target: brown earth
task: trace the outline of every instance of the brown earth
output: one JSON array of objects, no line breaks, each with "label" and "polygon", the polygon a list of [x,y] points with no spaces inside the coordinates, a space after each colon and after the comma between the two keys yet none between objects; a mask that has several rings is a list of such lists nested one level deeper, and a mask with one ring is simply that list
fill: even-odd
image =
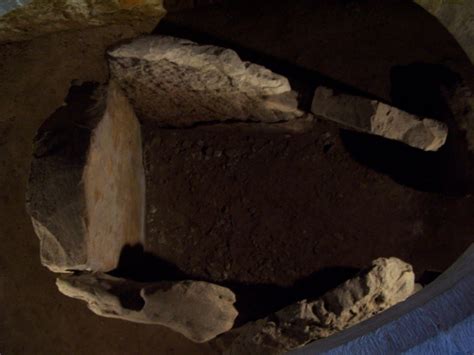
[{"label": "brown earth", "polygon": [[[348,148],[348,144],[369,145],[365,149],[395,150],[400,158],[425,154],[399,144],[346,132],[341,135],[335,125],[320,121],[307,133],[286,133],[229,124],[183,130],[156,129],[145,124],[145,163],[147,178],[147,251],[176,267],[171,275],[219,282],[230,287],[247,300],[254,297],[252,309],[240,304],[240,319],[254,318],[275,310],[292,300],[317,295],[351,275],[351,271],[364,267],[377,257],[398,257],[412,264],[419,277],[431,271],[444,271],[473,241],[474,221],[470,218],[474,204],[474,198],[448,194],[444,191],[426,192],[402,185],[389,176],[356,161]],[[444,171],[432,169],[429,181],[443,179]],[[159,264],[157,279],[162,278],[164,265]],[[147,276],[154,279],[151,270]],[[407,167],[397,166],[402,171]]]},{"label": "brown earth", "polygon": [[[457,146],[462,137],[455,134],[441,153],[424,153],[373,137],[346,132],[329,123],[317,122],[313,132],[301,134],[266,132],[230,125],[184,130],[147,129],[147,172],[154,172],[148,211],[155,209],[157,231],[149,223],[151,260],[147,265],[163,267],[162,278],[191,276],[227,283],[241,295],[239,307],[247,317],[259,316],[301,296],[314,295],[347,277],[376,256],[398,256],[413,264],[419,276],[426,270],[443,271],[473,240],[472,158]],[[83,303],[61,296],[54,285],[54,276],[39,264],[38,242],[24,208],[24,197],[34,134],[41,123],[62,104],[72,81],[104,82],[107,77],[103,48],[133,33],[129,27],[114,27],[59,34],[0,47],[0,205],[2,249],[0,255],[0,352],[7,354],[172,354],[213,353],[208,344],[197,345],[163,328],[100,318],[87,311]],[[198,33],[205,41],[229,43],[246,57],[253,58],[299,80],[322,81],[330,79],[413,110],[441,116],[445,110],[436,102],[438,83],[447,72],[472,73],[466,58],[451,36],[431,17],[407,1],[328,1],[238,1],[235,5],[173,15],[157,32],[166,33]],[[140,271],[136,277],[155,278],[158,270],[151,270],[149,276]]]}]

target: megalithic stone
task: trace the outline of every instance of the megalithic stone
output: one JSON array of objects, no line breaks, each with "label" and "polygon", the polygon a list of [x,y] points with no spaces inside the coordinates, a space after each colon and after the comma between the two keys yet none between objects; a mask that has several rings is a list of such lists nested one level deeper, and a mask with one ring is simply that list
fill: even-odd
[{"label": "megalithic stone", "polygon": [[139,323],[163,325],[176,331],[196,342],[205,342],[231,329],[238,314],[234,306],[236,299],[234,293],[228,289],[211,283],[196,281],[188,281],[145,283],[140,283],[98,273],[100,274],[89,274],[65,276],[58,278],[57,283],[59,290],[65,295],[85,301],[93,312],[103,317],[117,318]]},{"label": "megalithic stone", "polygon": [[448,129],[444,123],[428,118],[419,117],[381,102],[362,97],[340,93],[325,87],[318,87],[315,92],[312,104],[312,112],[316,115],[338,123],[355,130],[380,136],[390,139],[399,141],[413,147],[427,151],[436,151],[444,145],[447,139]]},{"label": "megalithic stone", "polygon": [[141,119],[151,119],[168,126],[190,126],[200,122],[233,120],[265,122],[289,121],[303,115],[302,111],[298,110],[297,94],[291,90],[289,82],[286,78],[258,65],[243,61],[234,50],[208,45],[200,45],[189,40],[165,36],[148,36],[140,38],[109,51],[109,60],[112,77],[120,84]]},{"label": "megalithic stone", "polygon": [[396,258],[380,258],[373,261],[371,266],[354,278],[349,280],[316,300],[303,300],[287,307],[268,317],[248,324],[228,334],[231,339],[227,344],[222,345],[224,354],[238,355],[251,354],[283,354],[293,349],[301,347],[314,340],[325,338],[365,320],[408,298],[415,292],[415,277],[412,266]]},{"label": "megalithic stone", "polygon": [[108,87],[76,87],[72,89],[65,106],[57,110],[41,127],[36,138],[27,196],[27,205],[36,233],[40,239],[41,262],[52,271],[61,272],[76,270],[110,271],[116,267],[123,247],[143,242],[145,188],[140,126],[131,106],[117,85],[112,81]]}]

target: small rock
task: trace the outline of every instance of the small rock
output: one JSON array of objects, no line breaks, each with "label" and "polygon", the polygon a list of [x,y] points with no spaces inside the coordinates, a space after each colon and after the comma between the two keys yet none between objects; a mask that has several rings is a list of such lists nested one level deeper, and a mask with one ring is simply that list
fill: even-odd
[{"label": "small rock", "polygon": [[380,102],[361,97],[344,94],[337,94],[331,89],[323,87],[319,87],[315,92],[312,105],[312,112],[317,115],[344,125],[355,130],[372,134],[399,141],[416,148],[422,149],[428,151],[436,151],[445,144],[447,138],[448,130],[446,125],[436,120],[425,118],[421,118],[396,108]]}]

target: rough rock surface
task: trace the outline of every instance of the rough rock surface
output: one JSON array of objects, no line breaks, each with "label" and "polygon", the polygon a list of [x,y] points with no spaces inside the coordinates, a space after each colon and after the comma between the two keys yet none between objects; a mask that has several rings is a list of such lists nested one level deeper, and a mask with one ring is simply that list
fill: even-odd
[{"label": "rough rock surface", "polygon": [[63,294],[87,302],[89,309],[100,316],[124,319],[133,322],[162,325],[170,328],[197,342],[209,341],[218,335],[231,329],[238,314],[233,305],[236,301],[234,293],[226,288],[206,282],[193,281],[165,282],[143,284],[102,274],[86,274],[77,276],[64,276],[57,279],[57,286]]},{"label": "rough rock surface", "polygon": [[451,33],[456,39],[469,57],[472,63],[474,63],[474,2],[469,0],[415,0],[415,2],[424,8],[438,19]]},{"label": "rough rock surface", "polygon": [[371,268],[314,301],[303,300],[287,307],[267,318],[250,323],[235,331],[229,344],[223,340],[226,354],[279,354],[302,346],[314,340],[324,338],[367,319],[404,300],[414,293],[415,289],[414,274],[411,266],[397,258],[380,258],[373,261]]},{"label": "rough rock surface", "polygon": [[335,93],[333,90],[325,87],[318,87],[315,92],[312,104],[312,112],[317,115],[339,123],[356,130],[377,135],[402,142],[413,147],[429,151],[435,151],[442,147],[446,141],[448,130],[445,124],[438,121],[426,118],[421,118],[401,110],[378,101],[356,96]]},{"label": "rough rock surface", "polygon": [[109,59],[112,76],[118,81],[134,106],[139,118],[152,119],[169,126],[187,126],[207,121],[243,120],[270,122],[287,121],[303,115],[297,108],[297,98],[286,78],[258,65],[242,61],[234,50],[206,45],[199,45],[188,40],[165,36],[147,36],[109,51]]},{"label": "rough rock surface", "polygon": [[40,35],[53,32],[80,29],[89,27],[116,24],[129,24],[143,22],[148,19],[156,23],[164,16],[165,12],[161,0],[103,0],[99,1],[83,0],[32,0],[13,4],[10,2],[0,8],[0,16],[3,10],[4,14],[0,19],[0,42],[24,40]]},{"label": "rough rock surface", "polygon": [[142,155],[140,126],[127,99],[123,95],[117,85],[111,83],[108,88],[76,87],[72,89],[65,106],[57,110],[41,127],[35,141],[36,147],[31,167],[27,200],[28,208],[36,233],[40,238],[41,262],[54,272],[89,269],[96,271],[109,271],[117,266],[123,245],[140,243],[143,239],[144,171],[141,159]]},{"label": "rough rock surface", "polygon": [[474,95],[471,89],[466,85],[461,83],[454,88],[451,92],[446,94],[447,100],[448,103],[454,118],[459,126],[465,133],[469,151],[474,152]]}]

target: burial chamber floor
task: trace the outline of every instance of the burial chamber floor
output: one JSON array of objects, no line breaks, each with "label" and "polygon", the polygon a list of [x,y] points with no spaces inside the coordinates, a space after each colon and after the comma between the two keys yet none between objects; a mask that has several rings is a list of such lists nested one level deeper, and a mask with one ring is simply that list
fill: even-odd
[{"label": "burial chamber floor", "polygon": [[[293,132],[247,123],[212,124],[188,129],[161,128],[152,123],[143,124],[144,161],[146,173],[146,230],[145,255],[132,249],[123,253],[120,265],[114,274],[144,281],[189,278],[214,282],[228,286],[238,294],[239,317],[242,321],[263,316],[301,298],[318,296],[350,277],[377,257],[397,257],[413,265],[418,279],[423,283],[448,267],[471,243],[472,220],[468,219],[474,204],[472,196],[451,193],[450,186],[455,184],[441,167],[447,163],[442,150],[436,153],[421,152],[398,143],[353,132],[340,132],[336,125],[316,119],[305,132]],[[392,161],[391,175],[358,161],[352,145],[357,143],[358,148]],[[417,189],[423,182],[430,189]]]}]

